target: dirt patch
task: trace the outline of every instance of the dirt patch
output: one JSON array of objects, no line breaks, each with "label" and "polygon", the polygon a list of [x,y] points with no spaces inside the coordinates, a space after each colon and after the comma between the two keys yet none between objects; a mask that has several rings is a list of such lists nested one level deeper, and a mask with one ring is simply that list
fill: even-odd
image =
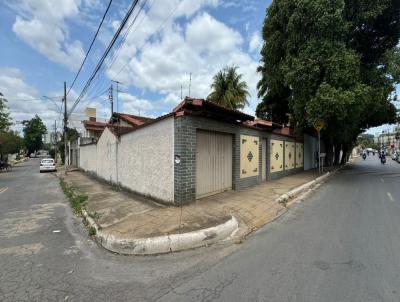
[{"label": "dirt patch", "polygon": [[36,254],[41,251],[44,247],[41,243],[37,243],[33,244],[27,244],[16,246],[5,248],[0,248],[0,255],[8,255],[23,256]]},{"label": "dirt patch", "polygon": [[53,203],[49,204],[40,204],[32,206],[29,210],[25,211],[15,211],[7,213],[6,218],[0,220],[0,237],[10,238],[25,234],[36,232],[41,226],[41,221],[46,220],[52,216],[56,208],[65,205],[61,203]]}]

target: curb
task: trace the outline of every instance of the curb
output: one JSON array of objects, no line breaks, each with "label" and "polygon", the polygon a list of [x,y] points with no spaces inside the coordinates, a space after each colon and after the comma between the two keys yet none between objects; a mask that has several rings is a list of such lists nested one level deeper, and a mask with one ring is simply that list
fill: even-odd
[{"label": "curb", "polygon": [[333,175],[343,167],[341,167],[331,172],[326,172],[324,175],[320,176],[313,180],[300,186],[295,188],[288,192],[278,197],[277,200],[278,203],[286,204],[289,200],[306,191],[310,189],[316,185],[322,182],[329,177]]},{"label": "curb", "polygon": [[12,164],[12,166],[14,166],[20,163],[28,161],[28,157],[25,157],[19,160],[15,160]]},{"label": "curb", "polygon": [[[96,241],[106,249],[112,252],[128,255],[149,255],[162,254],[186,250],[209,245],[222,241],[226,241],[233,238],[240,231],[238,220],[233,216],[226,222],[216,226],[195,231],[179,234],[173,234],[147,238],[129,239],[119,238],[114,235],[104,232],[90,216],[84,208],[81,212],[88,222],[90,226],[96,229]],[[310,189],[328,178],[344,167],[344,165],[331,172],[328,172],[307,183],[303,184],[280,196],[276,200],[278,203],[283,204],[283,208],[276,216],[273,220],[286,213],[288,208],[287,203],[291,199]],[[244,238],[255,230],[252,230],[244,235],[238,236]]]},{"label": "curb", "polygon": [[228,239],[239,229],[239,221],[233,216],[227,221],[217,226],[190,232],[179,234],[173,234],[148,238],[130,239],[122,239],[110,234],[105,233],[99,228],[97,224],[88,214],[86,210],[82,210],[82,213],[89,223],[89,225],[96,229],[96,241],[106,249],[120,254],[133,255],[150,255],[181,251],[209,245]]}]

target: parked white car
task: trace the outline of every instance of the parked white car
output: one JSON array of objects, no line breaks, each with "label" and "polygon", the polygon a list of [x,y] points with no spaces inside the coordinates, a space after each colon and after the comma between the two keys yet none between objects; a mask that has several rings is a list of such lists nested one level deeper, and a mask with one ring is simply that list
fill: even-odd
[{"label": "parked white car", "polygon": [[40,173],[44,172],[45,171],[56,171],[55,163],[53,159],[51,158],[44,158],[46,159],[42,159],[40,163]]}]

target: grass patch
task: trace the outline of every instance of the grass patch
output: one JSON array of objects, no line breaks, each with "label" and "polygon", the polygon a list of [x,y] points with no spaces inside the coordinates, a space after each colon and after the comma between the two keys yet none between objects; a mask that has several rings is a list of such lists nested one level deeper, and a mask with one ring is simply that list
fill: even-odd
[{"label": "grass patch", "polygon": [[96,212],[92,213],[88,213],[89,217],[90,217],[96,221],[96,222],[100,219],[101,215],[100,213]]},{"label": "grass patch", "polygon": [[96,235],[96,229],[92,226],[90,227],[89,227],[88,231],[88,235],[91,237]]},{"label": "grass patch", "polygon": [[[88,196],[80,193],[71,185],[67,183],[60,177],[60,185],[64,193],[67,197],[70,203],[72,208],[77,215],[82,216],[82,211],[85,207],[88,201]],[[88,232],[89,237],[93,237],[96,236],[96,228],[90,225],[88,219],[85,217],[83,217],[82,222],[86,228]],[[100,218],[100,214],[96,212],[93,214],[88,214],[92,219],[97,220]]]},{"label": "grass patch", "polygon": [[60,185],[65,195],[66,195],[70,202],[71,206],[73,209],[75,213],[80,215],[82,214],[82,210],[85,206],[86,205],[88,200],[88,196],[83,194],[77,193],[72,186],[68,185],[64,180],[60,178]]}]

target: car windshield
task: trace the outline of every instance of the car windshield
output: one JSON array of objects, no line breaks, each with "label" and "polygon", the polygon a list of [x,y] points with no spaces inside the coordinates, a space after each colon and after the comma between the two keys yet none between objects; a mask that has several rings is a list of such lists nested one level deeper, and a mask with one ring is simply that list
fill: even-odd
[{"label": "car windshield", "polygon": [[48,163],[53,164],[53,160],[51,159],[47,159],[49,160],[42,160],[42,163],[50,164]]}]

